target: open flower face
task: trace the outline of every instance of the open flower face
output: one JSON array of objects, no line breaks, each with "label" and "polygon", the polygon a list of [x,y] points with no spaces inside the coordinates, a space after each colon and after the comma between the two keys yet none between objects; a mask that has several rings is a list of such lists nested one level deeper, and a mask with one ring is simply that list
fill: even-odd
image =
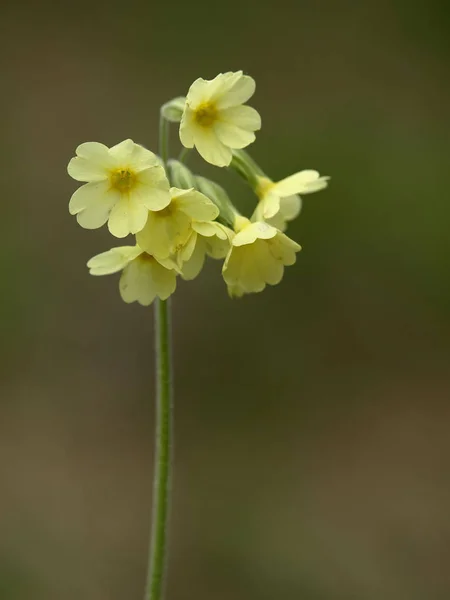
[{"label": "open flower face", "polygon": [[68,174],[78,181],[88,182],[73,193],[69,206],[70,213],[77,216],[78,223],[83,227],[89,229],[99,228],[107,222],[110,232],[115,236],[121,238],[131,233],[136,233],[143,228],[147,220],[148,212],[165,208],[170,202],[169,183],[157,156],[148,150],[130,140],[126,140],[111,148],[96,142],[89,142],[79,145],[76,151],[77,156],[71,159],[68,166]]},{"label": "open flower face", "polygon": [[193,221],[191,234],[186,244],[180,251],[178,255],[179,266],[181,267],[181,276],[186,280],[192,280],[198,275],[203,267],[206,255],[216,259],[225,258],[230,248],[231,241],[234,235],[233,231],[221,224],[216,222],[205,222]]},{"label": "open flower face", "polygon": [[218,216],[219,210],[205,195],[193,189],[184,190],[174,187],[170,189],[171,201],[167,207],[159,211],[150,212],[145,227],[137,235],[137,243],[149,253],[163,259],[176,254],[187,242],[191,234],[193,220],[202,221],[212,221]]},{"label": "open flower face", "polygon": [[223,267],[223,276],[231,296],[240,296],[245,293],[260,292],[265,288],[266,284],[275,285],[281,281],[284,271],[284,267],[294,264],[296,260],[296,254],[301,248],[298,244],[277,229],[263,222],[251,223],[248,219],[240,218],[239,232],[233,238],[231,247]]},{"label": "open flower face", "polygon": [[263,220],[282,231],[286,230],[287,222],[296,218],[300,212],[302,203],[299,194],[307,194],[322,190],[328,186],[328,177],[320,176],[318,172],[313,170],[304,170],[275,183],[266,177],[257,177],[257,186],[255,191],[260,200],[255,210],[252,220]]},{"label": "open flower face", "polygon": [[261,128],[261,118],[256,110],[248,106],[243,105],[253,94],[255,90],[255,82],[251,77],[243,75],[242,71],[220,74],[212,80],[197,79],[191,86],[188,93],[180,127],[180,139],[183,145],[188,148],[196,147],[201,156],[208,162],[219,167],[228,166],[232,158],[232,149],[243,149],[255,140],[255,132]]},{"label": "open flower face", "polygon": [[175,263],[169,259],[165,260],[157,259],[143,251],[139,246],[126,246],[109,250],[90,259],[87,265],[92,275],[105,275],[122,271],[119,286],[122,299],[128,303],[136,301],[143,306],[149,306],[157,296],[164,301],[176,290],[176,276],[179,271]]}]

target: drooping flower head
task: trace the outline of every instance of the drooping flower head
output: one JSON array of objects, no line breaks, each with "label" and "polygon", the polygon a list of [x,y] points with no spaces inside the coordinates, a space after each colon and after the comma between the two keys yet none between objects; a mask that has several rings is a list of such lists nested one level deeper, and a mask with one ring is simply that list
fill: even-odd
[{"label": "drooping flower head", "polygon": [[234,232],[227,227],[215,221],[206,222],[192,221],[192,231],[186,244],[180,251],[178,257],[182,277],[186,280],[192,280],[199,274],[204,264],[207,255],[216,259],[221,259],[226,257],[229,251]]},{"label": "drooping flower head", "polygon": [[232,240],[231,247],[224,264],[222,273],[231,296],[241,296],[245,293],[261,292],[265,288],[266,284],[275,285],[281,281],[284,273],[284,267],[294,264],[296,260],[296,252],[300,251],[301,247],[283,233],[274,227],[264,222],[252,222],[244,217],[238,216],[236,220],[235,228],[237,232]]},{"label": "drooping flower head", "polygon": [[241,149],[252,143],[255,139],[255,132],[261,128],[261,118],[256,110],[243,104],[253,95],[255,88],[255,82],[251,77],[243,75],[243,71],[222,73],[212,80],[198,79],[192,84],[186,98],[186,102],[180,125],[180,139],[182,144],[188,148],[196,147],[201,156],[208,162],[219,167],[228,166],[232,159],[232,149]]},{"label": "drooping flower head", "polygon": [[95,256],[88,261],[87,265],[92,275],[107,275],[122,271],[119,286],[121,297],[127,304],[135,301],[144,306],[149,306],[157,296],[164,301],[176,290],[176,276],[179,271],[176,264],[169,259],[159,259],[147,253],[138,246],[125,246],[115,248]]},{"label": "drooping flower head", "polygon": [[284,179],[278,182],[274,182],[266,177],[256,176],[256,185],[255,192],[259,198],[259,202],[252,218],[254,220],[263,220],[283,231],[286,229],[287,222],[296,218],[300,212],[302,204],[301,198],[298,194],[307,194],[319,191],[327,187],[329,177],[321,176],[316,170],[303,170]]},{"label": "drooping flower head", "polygon": [[150,212],[145,227],[136,235],[137,243],[149,253],[163,259],[176,254],[186,243],[192,231],[192,219],[199,221],[213,221],[218,215],[220,210],[203,194],[194,189],[185,190],[173,187],[170,188],[171,202],[164,209]]},{"label": "drooping flower head", "polygon": [[108,228],[115,237],[121,238],[141,230],[146,223],[149,210],[161,210],[170,204],[169,183],[157,156],[148,150],[128,139],[111,148],[96,142],[82,143],[76,150],[77,156],[71,159],[68,166],[68,173],[74,179],[87,183],[76,190],[72,196],[69,205],[70,214],[77,215],[77,222],[83,227],[89,229],[96,229],[108,222]]}]

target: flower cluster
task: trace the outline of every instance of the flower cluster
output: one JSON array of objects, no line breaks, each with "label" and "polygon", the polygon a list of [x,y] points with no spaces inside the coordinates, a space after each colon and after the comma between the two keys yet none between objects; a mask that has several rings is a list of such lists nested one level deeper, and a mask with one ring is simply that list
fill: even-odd
[{"label": "flower cluster", "polygon": [[327,186],[328,178],[313,170],[303,170],[278,182],[269,179],[244,149],[255,140],[255,132],[261,128],[261,120],[257,110],[245,104],[255,92],[255,80],[239,71],[220,74],[212,80],[197,79],[190,87],[186,97],[177,97],[161,108],[162,131],[167,132],[168,123],[179,123],[179,138],[185,149],[195,148],[205,161],[219,167],[229,167],[241,175],[254,191],[258,201],[251,219],[241,215],[221,186],[210,180],[192,173],[183,162],[160,157],[129,139],[109,148],[101,143],[89,142],[79,145],[68,166],[68,175],[84,184],[73,193],[68,209],[84,229],[95,229],[107,224],[110,233],[117,238],[135,235],[135,245],[116,247],[94,257],[87,262],[91,275],[105,275],[122,271],[119,287],[123,300],[128,303],[135,301],[147,307],[157,297],[165,301],[175,290],[177,275],[189,281],[199,275],[207,256],[224,260],[222,273],[230,295],[239,297],[247,293],[261,292],[267,284],[275,285],[282,279],[285,266],[294,264],[300,246],[284,234],[289,221],[298,216],[301,208],[301,195],[321,190]]}]

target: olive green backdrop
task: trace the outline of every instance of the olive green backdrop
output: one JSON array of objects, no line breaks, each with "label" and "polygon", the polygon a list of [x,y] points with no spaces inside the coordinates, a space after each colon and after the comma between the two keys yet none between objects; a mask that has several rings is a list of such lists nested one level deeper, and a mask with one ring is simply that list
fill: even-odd
[{"label": "olive green backdrop", "polygon": [[[263,127],[250,151],[275,180],[306,167],[333,177],[328,191],[305,197],[303,214],[289,231],[304,249],[279,286],[240,300],[228,300],[218,264],[211,262],[195,282],[180,284],[173,301],[176,372],[176,454],[168,600],[443,600],[450,597],[450,437],[450,301],[449,110],[450,7],[444,0],[354,0],[186,2],[44,2],[3,3],[1,22],[1,262],[2,272],[0,359],[0,598],[7,600],[127,600],[142,598],[149,528],[154,424],[152,310],[121,302],[115,276],[93,279],[84,267],[88,258],[116,244],[105,230],[83,231],[68,213],[67,203],[77,184],[66,175],[66,166],[79,142],[98,141],[111,145],[129,137],[155,150],[159,105],[185,92],[194,79],[241,68],[257,80],[257,92],[251,102],[262,114]],[[255,199],[233,174],[205,167],[195,155],[190,166],[225,183],[242,210],[250,212]]]}]

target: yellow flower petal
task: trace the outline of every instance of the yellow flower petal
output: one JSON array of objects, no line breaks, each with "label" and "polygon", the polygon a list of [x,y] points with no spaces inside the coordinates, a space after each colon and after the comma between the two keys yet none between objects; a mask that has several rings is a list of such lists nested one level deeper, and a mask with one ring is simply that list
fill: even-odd
[{"label": "yellow flower petal", "polygon": [[158,212],[149,212],[146,225],[136,236],[137,243],[149,253],[162,258],[166,258],[176,253],[186,242],[190,234],[191,228],[191,219],[184,212],[174,209],[170,206],[168,208]]},{"label": "yellow flower petal", "polygon": [[77,189],[73,194],[69,202],[69,211],[71,215],[74,215],[96,203],[102,204],[109,204],[113,205],[116,200],[117,202],[117,194],[114,192],[110,193],[110,189],[109,182],[105,181],[98,182],[89,182]]},{"label": "yellow flower petal", "polygon": [[84,228],[89,229],[95,229],[100,227],[106,223],[112,210],[116,203],[118,198],[118,193],[108,189],[106,182],[100,182],[98,183],[88,183],[77,190],[73,195],[70,202],[69,207],[71,214],[76,214],[78,223]]},{"label": "yellow flower petal", "polygon": [[110,148],[109,152],[113,156],[119,161],[126,160],[130,159],[134,149],[135,144],[132,139],[127,139]]},{"label": "yellow flower petal", "polygon": [[110,163],[109,154],[109,149],[106,145],[96,142],[86,142],[77,146],[76,151],[76,155],[85,159],[89,160],[93,162],[102,163]]},{"label": "yellow flower petal", "polygon": [[160,264],[164,267],[169,270],[174,270],[177,274],[181,274],[181,271],[179,267],[173,259],[169,258],[162,258],[154,256],[153,258]]},{"label": "yellow flower petal", "polygon": [[195,145],[199,153],[205,161],[217,166],[222,167],[227,166],[231,163],[232,157],[231,149],[222,143],[212,129],[196,127],[192,132]]},{"label": "yellow flower petal", "polygon": [[227,122],[217,122],[214,126],[214,131],[220,142],[229,147],[235,149],[240,149],[244,148],[255,141],[255,134],[251,131],[247,131]]},{"label": "yellow flower petal", "polygon": [[269,239],[274,237],[278,234],[277,230],[266,223],[262,222],[257,222],[249,225],[235,235],[232,242],[233,246],[239,246],[253,244],[258,239]]},{"label": "yellow flower petal", "polygon": [[134,201],[132,196],[128,197],[123,197],[115,205],[111,212],[108,223],[109,232],[116,237],[121,238],[125,237],[130,233],[134,234],[143,229],[146,223],[148,215],[148,211],[145,206]]},{"label": "yellow flower petal", "polygon": [[68,166],[68,174],[74,179],[78,181],[85,181],[87,182],[100,181],[108,178],[108,170],[114,164],[112,158],[109,154],[109,150],[105,145],[95,142],[88,142],[82,144],[77,147],[76,152],[77,156],[71,159]]},{"label": "yellow flower petal", "polygon": [[134,144],[132,150],[130,154],[130,164],[136,173],[148,169],[152,167],[157,167],[164,172],[164,170],[161,165],[159,157],[155,154],[143,146],[138,144]]},{"label": "yellow flower petal", "polygon": [[[295,260],[295,253],[300,250],[300,246],[279,231],[272,227],[256,229],[252,226],[248,226],[236,235],[223,267],[223,276],[231,295],[240,296],[241,292],[250,293],[259,292],[263,290],[266,284],[275,285],[281,281],[285,266],[293,264]],[[246,244],[234,244],[237,237],[248,231]],[[268,236],[270,230],[271,235],[275,230],[275,235]],[[259,222],[252,225],[261,225]]]},{"label": "yellow flower petal", "polygon": [[193,219],[201,221],[210,221],[216,218],[219,214],[219,210],[213,202],[202,193],[194,189],[186,190],[175,188],[171,188],[172,201],[176,204],[177,209],[180,210]]},{"label": "yellow flower petal", "polygon": [[266,177],[260,176],[256,177],[257,183],[254,190],[260,199],[252,217],[252,221],[263,220],[282,231],[286,229],[288,222],[296,218],[300,212],[302,204],[301,198],[298,194],[312,193],[318,191],[327,187],[329,177],[320,176],[318,172],[314,170],[305,170],[294,174],[278,182],[274,182]]},{"label": "yellow flower petal", "polygon": [[222,240],[227,240],[229,236],[228,231],[232,234],[231,230],[220,224],[214,221],[204,222],[197,221],[193,221],[192,226],[193,230],[205,237],[216,236]]},{"label": "yellow flower petal", "polygon": [[183,146],[187,148],[194,148],[194,137],[193,133],[194,121],[194,114],[190,107],[186,106],[181,119],[179,132],[180,140]]},{"label": "yellow flower petal", "polygon": [[253,221],[264,220],[270,225],[282,231],[286,229],[288,221],[295,219],[301,211],[302,203],[300,196],[296,195],[279,198],[278,199],[279,210],[272,215],[271,217],[267,218],[263,210],[267,205],[266,199],[258,203],[252,218]]},{"label": "yellow flower petal", "polygon": [[242,297],[245,293],[245,292],[240,286],[236,285],[228,285],[227,288],[228,293],[231,299],[232,298],[238,298]]},{"label": "yellow flower petal", "polygon": [[273,191],[282,197],[297,194],[302,194],[315,192],[324,189],[328,184],[328,177],[321,177],[317,171],[313,170],[303,170],[288,177],[274,184]]},{"label": "yellow flower petal", "polygon": [[188,261],[191,257],[195,249],[198,237],[196,231],[192,231],[186,243],[180,250],[178,254],[178,264],[181,266],[183,263]]},{"label": "yellow flower petal", "polygon": [[280,196],[274,193],[269,191],[260,202],[261,207],[262,211],[262,215],[265,220],[269,219],[273,217],[280,211],[281,201]]},{"label": "yellow flower petal", "polygon": [[75,157],[70,160],[67,168],[68,174],[75,180],[83,182],[95,182],[105,180],[108,178],[108,168],[95,162],[89,161],[84,158],[79,157]]},{"label": "yellow flower petal", "polygon": [[228,228],[217,222],[204,222],[192,221],[192,229],[203,238],[206,253],[213,258],[218,259],[225,258],[229,250],[234,233]]},{"label": "yellow flower petal", "polygon": [[157,296],[163,300],[167,299],[175,290],[176,286],[176,271],[167,269],[152,257],[148,255],[143,254],[126,266],[122,274],[119,285],[122,298],[125,302],[130,303],[136,301],[144,306],[150,305]]},{"label": "yellow flower petal", "polygon": [[259,246],[256,242],[250,245],[238,247],[233,246],[224,264],[223,271],[223,276],[226,283],[233,287],[238,286],[247,293],[254,293],[262,291],[265,287],[266,283],[259,269],[260,259]]},{"label": "yellow flower petal", "polygon": [[241,75],[236,80],[230,89],[225,91],[225,92],[217,101],[218,108],[225,109],[246,103],[254,93],[256,85],[253,77]]},{"label": "yellow flower petal", "polygon": [[301,210],[302,204],[301,197],[295,194],[290,196],[282,197],[280,201],[280,211],[285,219],[289,221],[295,219],[299,214]]},{"label": "yellow flower petal", "polygon": [[215,80],[209,81],[202,78],[198,78],[192,83],[190,87],[186,98],[186,102],[189,107],[195,107],[199,104],[205,101],[210,99],[211,95],[214,91],[214,86],[211,85]]},{"label": "yellow flower petal", "polygon": [[171,203],[171,197],[169,191],[170,185],[163,168],[159,165],[145,169],[138,173],[137,178],[136,186],[131,193],[136,196],[139,201],[149,210],[157,211],[165,208]]},{"label": "yellow flower petal", "polygon": [[264,205],[262,201],[259,201],[257,205],[252,216],[251,215],[251,220],[252,222],[259,221],[264,221]]},{"label": "yellow flower petal", "polygon": [[208,85],[207,92],[209,92],[209,99],[214,102],[215,102],[229,92],[241,78],[242,78],[243,74],[242,70],[235,72],[231,72],[221,73],[212,80],[208,81]]},{"label": "yellow flower petal", "polygon": [[228,108],[221,111],[220,115],[221,121],[232,124],[240,128],[250,131],[255,131],[261,129],[261,118],[258,112],[253,107],[243,105]]},{"label": "yellow flower petal", "polygon": [[132,261],[123,271],[119,284],[120,294],[125,303],[130,303],[136,301],[144,306],[148,306],[152,303],[156,296],[156,291],[152,279],[152,273],[150,265],[142,264],[136,261]]},{"label": "yellow flower petal", "polygon": [[230,249],[231,244],[229,238],[221,239],[216,236],[204,238],[203,237],[206,248],[207,255],[215,259],[222,259],[226,257]]},{"label": "yellow flower petal", "polygon": [[286,266],[293,265],[296,261],[296,253],[301,250],[301,246],[283,233],[278,232],[277,236],[267,242],[271,255],[277,260],[281,261]]},{"label": "yellow flower petal", "polygon": [[204,241],[200,236],[196,236],[196,242],[195,247],[193,252],[189,259],[183,264],[181,271],[181,275],[183,279],[188,280],[192,280],[197,277],[203,267],[205,260],[206,251],[206,247]]},{"label": "yellow flower petal", "polygon": [[157,296],[162,300],[166,300],[169,296],[173,294],[176,288],[176,279],[177,273],[176,269],[168,269],[164,267],[155,260],[155,262],[152,268],[153,283],[155,287]]},{"label": "yellow flower petal", "polygon": [[102,253],[93,257],[88,261],[87,265],[90,270],[90,275],[103,275],[112,274],[121,270],[130,262],[142,254],[143,250],[136,246],[126,246],[122,247],[114,248],[110,250]]}]

